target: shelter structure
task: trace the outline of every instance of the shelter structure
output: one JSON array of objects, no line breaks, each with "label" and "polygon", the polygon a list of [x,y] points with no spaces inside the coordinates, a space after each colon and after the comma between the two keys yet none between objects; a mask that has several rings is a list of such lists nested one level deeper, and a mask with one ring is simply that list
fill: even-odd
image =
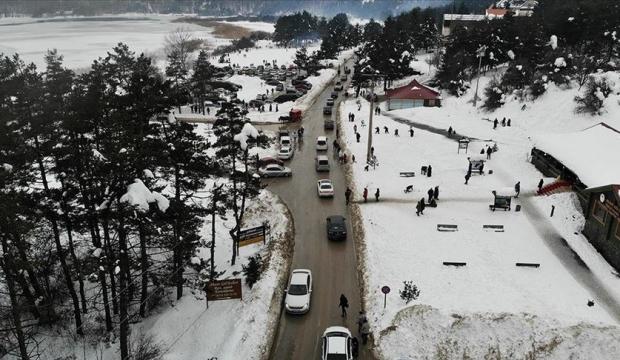
[{"label": "shelter structure", "polygon": [[425,107],[441,106],[441,97],[439,92],[419,83],[419,82],[414,79],[409,84],[386,91],[388,110],[393,110],[427,106]]}]

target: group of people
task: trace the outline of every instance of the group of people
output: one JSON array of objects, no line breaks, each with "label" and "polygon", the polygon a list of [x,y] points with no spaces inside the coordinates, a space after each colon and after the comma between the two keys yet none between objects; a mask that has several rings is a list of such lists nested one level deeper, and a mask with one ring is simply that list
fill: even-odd
[{"label": "group of people", "polygon": [[[368,189],[366,186],[363,191],[362,198],[363,196],[364,202],[365,203],[366,203],[368,198]],[[377,188],[374,195],[375,197],[376,202],[378,202],[380,197],[380,190],[381,189]]]},{"label": "group of people", "polygon": [[[358,325],[358,333],[360,336],[364,345],[368,344],[368,340],[370,335],[370,326],[366,315],[363,311],[359,311],[357,323]],[[341,310],[341,317],[347,317],[347,309],[349,306],[348,300],[344,294],[341,294],[339,301],[339,307]],[[357,337],[353,337],[352,342],[352,354],[354,358],[357,358],[359,354],[359,343]]]},{"label": "group of people", "polygon": [[[501,126],[504,127],[508,126],[509,128],[511,125],[511,120],[510,118],[506,119],[505,116],[501,121]],[[493,129],[496,129],[498,125],[500,122],[496,117],[493,122]]]},{"label": "group of people", "polygon": [[439,194],[439,186],[435,186],[434,188],[430,188],[427,192],[428,196],[428,202],[424,197],[419,200],[416,205],[416,216],[423,215],[423,213],[424,209],[428,206],[432,207],[436,207]]}]

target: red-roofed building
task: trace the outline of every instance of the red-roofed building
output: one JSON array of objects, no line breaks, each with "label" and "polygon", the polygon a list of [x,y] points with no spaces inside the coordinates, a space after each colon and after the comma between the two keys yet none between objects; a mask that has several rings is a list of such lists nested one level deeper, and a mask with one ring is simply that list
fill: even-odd
[{"label": "red-roofed building", "polygon": [[437,106],[441,106],[441,98],[440,93],[419,83],[415,79],[408,84],[404,86],[392,89],[387,89],[386,94],[387,102],[388,106],[388,110],[393,110],[425,106],[430,107]]}]

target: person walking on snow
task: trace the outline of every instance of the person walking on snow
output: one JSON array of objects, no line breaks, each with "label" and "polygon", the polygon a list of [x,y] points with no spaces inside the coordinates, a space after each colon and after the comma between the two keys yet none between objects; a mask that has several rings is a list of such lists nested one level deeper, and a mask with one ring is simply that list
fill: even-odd
[{"label": "person walking on snow", "polygon": [[537,188],[538,186],[538,192],[540,193],[542,188],[544,184],[544,182],[542,178],[541,178],[539,182]]},{"label": "person walking on snow", "polygon": [[349,307],[348,300],[345,296],[344,294],[341,294],[339,302],[339,306],[341,309],[341,315],[342,317],[346,317],[347,313],[345,309]]},{"label": "person walking on snow", "polygon": [[380,129],[381,128],[377,127],[375,129],[375,134],[379,134],[380,133]]},{"label": "person walking on snow", "polygon": [[410,136],[410,137],[414,137],[414,131],[412,127],[411,126],[409,130]]},{"label": "person walking on snow", "polygon": [[514,187],[515,193],[516,193],[515,198],[519,198],[518,197],[520,193],[520,182],[517,182]]},{"label": "person walking on snow", "polygon": [[434,192],[432,188],[431,188],[427,191],[428,197],[428,203],[430,203],[431,202],[433,198]]},{"label": "person walking on snow", "polygon": [[421,211],[421,204],[419,200],[416,205],[416,215],[419,216]]},{"label": "person walking on snow", "polygon": [[487,160],[490,160],[491,159],[491,155],[493,151],[491,147],[489,146],[488,145],[486,152],[487,156]]},{"label": "person walking on snow", "polygon": [[467,185],[469,180],[471,176],[471,171],[468,171],[466,175],[465,176],[465,185]]},{"label": "person walking on snow", "polygon": [[437,186],[436,185],[433,192],[433,196],[435,200],[438,200],[439,191],[439,187]]},{"label": "person walking on snow", "polygon": [[493,129],[495,130],[497,127],[498,123],[498,119],[496,117],[495,120],[493,122]]},{"label": "person walking on snow", "polygon": [[423,212],[426,206],[425,201],[425,199],[423,198],[421,198],[420,203],[420,214],[424,215],[423,214]]},{"label": "person walking on snow", "polygon": [[366,186],[363,191],[363,195],[364,203],[366,203],[367,202],[368,190]]},{"label": "person walking on snow", "polygon": [[356,133],[356,138],[358,144],[360,141],[360,137],[361,137],[360,133],[356,132],[355,135]]},{"label": "person walking on snow", "polygon": [[398,129],[395,129],[394,133],[395,137],[399,137],[399,134]]},{"label": "person walking on snow", "polygon": [[353,127],[355,133],[357,133],[357,126],[355,123]]},{"label": "person walking on snow", "polygon": [[427,172],[427,177],[431,177],[432,175],[432,166],[430,165],[428,165]]},{"label": "person walking on snow", "polygon": [[374,195],[377,203],[379,201],[380,193],[379,187],[378,189],[377,187],[375,194]]},{"label": "person walking on snow", "polygon": [[384,126],[384,132],[385,134],[389,134],[389,130],[387,126]]},{"label": "person walking on snow", "polygon": [[350,188],[348,186],[345,192],[345,195],[346,205],[349,205],[350,201],[350,199],[352,192]]}]

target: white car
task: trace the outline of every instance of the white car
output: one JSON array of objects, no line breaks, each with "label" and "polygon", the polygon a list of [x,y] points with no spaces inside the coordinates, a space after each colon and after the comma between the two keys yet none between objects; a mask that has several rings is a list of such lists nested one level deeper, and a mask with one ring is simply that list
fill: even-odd
[{"label": "white car", "polygon": [[276,164],[270,164],[264,167],[259,168],[258,172],[260,176],[264,178],[271,177],[288,177],[292,176],[292,172],[290,168]]},{"label": "white car", "polygon": [[321,197],[333,197],[334,195],[334,189],[331,180],[327,179],[322,179],[317,181],[317,186],[318,196]]},{"label": "white car", "polygon": [[280,141],[280,146],[282,147],[286,147],[286,146],[290,147],[292,144],[292,140],[290,136],[281,136]]},{"label": "white car", "polygon": [[317,136],[316,146],[316,150],[319,151],[327,151],[328,149],[328,141],[327,137],[323,136],[319,136],[318,138]]},{"label": "white car", "polygon": [[297,269],[292,271],[290,282],[286,291],[285,302],[285,308],[288,313],[295,314],[304,314],[308,312],[310,308],[310,304],[312,289],[312,275],[310,270],[306,269]]},{"label": "white car", "polygon": [[288,160],[292,158],[294,154],[294,151],[292,147],[288,146],[284,146],[282,147],[281,147],[277,155],[278,159],[284,160]]},{"label": "white car", "polygon": [[337,326],[327,327],[322,338],[322,360],[353,360],[352,347],[352,336],[350,331],[345,327]]}]

